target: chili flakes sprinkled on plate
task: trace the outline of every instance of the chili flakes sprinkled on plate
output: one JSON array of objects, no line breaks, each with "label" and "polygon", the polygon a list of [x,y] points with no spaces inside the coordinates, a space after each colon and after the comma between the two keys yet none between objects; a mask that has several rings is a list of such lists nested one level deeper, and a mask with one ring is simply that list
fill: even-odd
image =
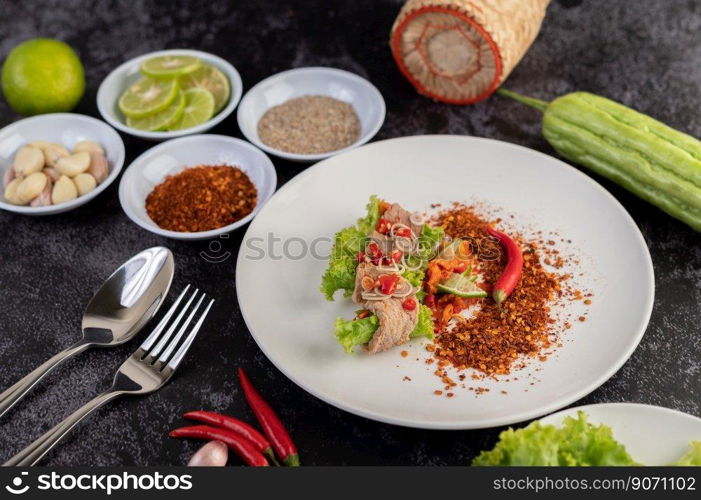
[{"label": "chili flakes sprinkled on plate", "polygon": [[[488,376],[509,374],[512,369],[525,367],[524,359],[533,358],[544,361],[550,353],[549,349],[558,339],[554,327],[557,322],[556,313],[551,306],[565,296],[582,296],[582,292],[570,290],[566,283],[571,278],[567,274],[548,271],[541,262],[560,260],[554,268],[559,268],[564,262],[557,249],[553,248],[555,240],[539,241],[527,241],[518,235],[514,235],[523,251],[524,259],[523,273],[515,290],[503,304],[501,309],[490,299],[480,301],[479,306],[470,317],[463,317],[457,313],[469,306],[468,302],[454,304],[456,313],[449,325],[442,321],[447,301],[455,302],[461,299],[450,296],[439,299],[433,313],[438,327],[435,343],[426,347],[440,363],[436,374],[445,384],[447,373],[444,368],[450,365],[459,370],[475,369],[472,378],[476,380]],[[485,228],[491,222],[482,216],[477,207],[455,204],[437,215],[435,223],[445,228],[447,236],[477,242],[476,254],[490,254],[490,247],[482,247],[480,242],[486,242],[488,238]],[[504,267],[503,257],[493,258],[476,255],[478,271],[486,284],[495,283]],[[487,388],[478,388],[474,391],[478,394],[488,392]],[[563,328],[571,326],[567,322]]]}]

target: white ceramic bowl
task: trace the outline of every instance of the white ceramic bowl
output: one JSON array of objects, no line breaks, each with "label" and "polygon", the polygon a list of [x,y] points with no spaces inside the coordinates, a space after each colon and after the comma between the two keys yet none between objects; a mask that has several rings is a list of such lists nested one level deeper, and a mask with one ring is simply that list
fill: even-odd
[{"label": "white ceramic bowl", "polygon": [[[382,96],[377,88],[365,79],[355,74],[338,69],[323,67],[310,67],[289,70],[274,75],[263,80],[250,89],[244,96],[238,109],[237,116],[239,127],[246,138],[258,147],[271,154],[296,162],[314,162],[349,150],[368,142],[378,131],[384,122],[386,107]],[[300,97],[305,95],[323,95],[335,98],[352,104],[360,120],[361,130],[358,140],[346,148],[320,154],[298,154],[286,152],[266,145],[261,141],[257,131],[258,122],[265,112],[273,106],[281,104],[290,99]]]},{"label": "white ceramic bowl", "polygon": [[[231,231],[245,224],[253,218],[275,191],[277,180],[276,172],[273,164],[266,154],[243,140],[220,135],[198,135],[171,140],[151,148],[133,161],[122,177],[119,188],[119,196],[122,207],[129,218],[144,229],[165,237],[186,240],[198,240],[212,238]],[[252,213],[230,225],[207,231],[186,233],[161,229],[149,217],[145,208],[145,201],[149,193],[168,176],[179,172],[189,167],[200,165],[220,165],[223,164],[237,166],[247,174],[258,190],[258,202]]]},{"label": "white ceramic bowl", "polygon": [[[240,99],[242,91],[242,83],[238,71],[227,61],[217,56],[202,51],[183,49],[173,49],[153,52],[134,58],[117,67],[102,81],[97,94],[97,103],[98,109],[103,118],[115,128],[131,135],[150,140],[158,141],[205,132],[219,123],[232,113]],[[231,85],[231,95],[228,103],[221,111],[205,123],[188,129],[173,131],[158,131],[152,132],[135,129],[127,126],[124,117],[118,108],[118,100],[126,88],[141,77],[140,68],[142,62],[153,57],[176,54],[193,56],[216,67],[226,75]]]},{"label": "white ceramic bowl", "polygon": [[40,207],[20,206],[7,202],[4,197],[4,188],[0,194],[0,209],[30,215],[45,215],[65,212],[85,204],[103,191],[115,180],[122,168],[125,156],[124,145],[120,136],[115,130],[100,120],[85,115],[66,113],[55,113],[26,118],[11,124],[0,130],[0,175],[4,176],[7,169],[12,167],[13,160],[18,149],[29,142],[41,140],[58,143],[71,150],[76,143],[83,140],[91,140],[100,143],[105,150],[110,170],[108,177],[91,192],[64,203]]}]

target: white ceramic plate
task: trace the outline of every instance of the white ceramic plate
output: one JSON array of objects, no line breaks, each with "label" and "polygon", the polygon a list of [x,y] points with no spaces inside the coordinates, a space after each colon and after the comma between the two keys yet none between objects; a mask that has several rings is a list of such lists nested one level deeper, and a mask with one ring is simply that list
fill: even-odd
[{"label": "white ceramic plate", "polygon": [[76,143],[85,140],[91,140],[100,143],[105,151],[110,172],[107,178],[91,192],[60,204],[40,207],[20,206],[7,202],[4,197],[4,188],[0,194],[0,209],[28,215],[47,215],[69,211],[86,203],[101,193],[115,180],[122,168],[125,156],[124,144],[118,133],[108,125],[97,119],[84,115],[68,113],[54,113],[27,118],[11,124],[0,130],[0,179],[4,175],[7,169],[11,167],[17,150],[29,142],[41,140],[58,143],[71,150]]},{"label": "white ceramic plate", "polygon": [[676,461],[689,450],[689,442],[701,440],[701,418],[670,409],[651,405],[628,403],[608,403],[581,406],[564,410],[539,420],[545,424],[559,425],[566,416],[576,416],[577,411],[583,411],[589,416],[588,420],[594,424],[604,424],[612,428],[614,438],[625,446],[632,458],[639,463],[652,466],[662,466]]},{"label": "white ceramic plate", "polygon": [[[207,131],[229,116],[237,106],[242,94],[242,83],[238,71],[227,61],[215,55],[202,51],[182,49],[173,49],[148,53],[125,62],[112,71],[101,83],[97,93],[97,103],[98,109],[103,118],[114,127],[128,134],[149,140],[160,141]],[[166,55],[187,55],[196,57],[203,61],[216,67],[226,75],[231,85],[231,95],[228,104],[208,121],[195,127],[187,129],[174,131],[146,131],[135,129],[126,125],[124,117],[118,107],[118,100],[126,88],[141,77],[140,66],[147,59]]]},{"label": "white ceramic plate", "polygon": [[[423,428],[458,429],[489,427],[514,423],[546,414],[582,398],[612,376],[632,354],[647,326],[653,302],[654,282],[650,255],[639,230],[620,204],[591,178],[559,160],[520,146],[486,139],[455,136],[417,136],[377,142],[331,158],[309,168],[280,189],[249,227],[237,261],[237,293],[243,316],[258,346],[283,373],[316,397],[356,414],[390,423]],[[442,387],[431,366],[425,364],[425,342],[416,340],[399,349],[371,356],[361,352],[347,356],[332,334],[336,317],[352,318],[357,307],[348,300],[325,301],[318,289],[327,262],[318,256],[328,252],[332,235],[364,214],[364,206],[371,193],[399,203],[411,210],[424,210],[433,202],[485,200],[517,216],[514,227],[558,231],[562,238],[571,239],[581,263],[573,272],[585,274],[581,287],[595,294],[586,322],[575,321],[564,337],[565,345],[544,363],[533,362],[529,369],[517,372],[510,382],[485,380],[470,384],[491,389],[480,397],[458,387],[453,398],[437,397],[432,392]],[[315,256],[308,252],[300,259],[301,245],[316,242]],[[581,301],[567,303],[576,316],[585,308]],[[407,358],[399,356],[402,349],[410,351]],[[283,257],[283,242],[287,242],[287,257]],[[502,223],[508,229],[509,217]]]},{"label": "white ceramic plate", "polygon": [[[265,154],[250,144],[242,140],[220,135],[197,135],[168,141],[153,147],[135,159],[122,176],[119,188],[119,196],[122,207],[129,218],[144,229],[159,235],[175,239],[190,240],[198,240],[212,238],[231,231],[249,222],[268,200],[275,190],[277,182],[276,172],[273,164]],[[179,232],[161,229],[149,217],[145,208],[145,201],[149,193],[168,176],[179,172],[189,167],[200,165],[222,165],[237,166],[248,175],[258,191],[258,202],[256,208],[247,216],[232,224],[213,230],[189,233]]]},{"label": "white ceramic plate", "polygon": [[[352,149],[369,141],[378,131],[384,122],[385,114],[385,103],[378,89],[367,80],[355,74],[338,69],[322,67],[308,67],[289,70],[273,75],[258,83],[245,94],[237,112],[238,124],[245,137],[255,145],[273,155],[293,161],[302,162],[317,161]],[[257,131],[258,122],[265,112],[273,106],[281,104],[288,100],[307,95],[323,95],[332,97],[352,104],[360,120],[361,128],[359,139],[348,147],[335,151],[317,154],[294,154],[271,147],[261,141]]]}]

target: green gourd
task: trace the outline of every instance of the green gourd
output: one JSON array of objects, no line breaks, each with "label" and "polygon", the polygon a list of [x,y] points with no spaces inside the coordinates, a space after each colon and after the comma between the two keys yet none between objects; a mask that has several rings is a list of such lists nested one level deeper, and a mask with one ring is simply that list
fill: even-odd
[{"label": "green gourd", "polygon": [[569,93],[550,102],[523,96],[505,89],[498,89],[498,93],[543,111],[542,133],[546,139],[561,156],[573,162],[580,164],[613,181],[697,230],[701,232],[701,141],[614,101],[586,92]]}]

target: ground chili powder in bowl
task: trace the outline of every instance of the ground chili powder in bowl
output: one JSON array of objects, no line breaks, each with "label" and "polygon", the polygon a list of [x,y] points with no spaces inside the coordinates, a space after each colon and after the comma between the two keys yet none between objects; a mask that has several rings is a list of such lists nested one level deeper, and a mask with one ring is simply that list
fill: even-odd
[{"label": "ground chili powder in bowl", "polygon": [[239,167],[224,165],[201,165],[186,169],[176,174],[168,176],[164,181],[155,187],[146,199],[145,206],[148,216],[162,229],[181,232],[198,232],[221,228],[244,218],[255,209],[258,198],[257,189],[246,174]]}]

